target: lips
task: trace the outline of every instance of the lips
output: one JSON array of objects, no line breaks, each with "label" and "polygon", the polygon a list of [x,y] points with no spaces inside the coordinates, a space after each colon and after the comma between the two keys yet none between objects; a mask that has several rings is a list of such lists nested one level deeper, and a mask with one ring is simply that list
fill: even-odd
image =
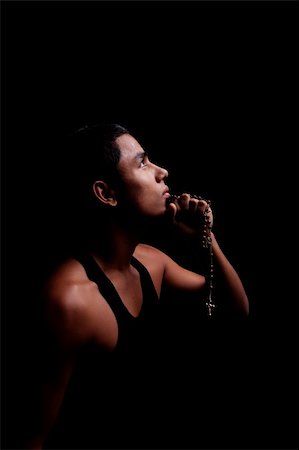
[{"label": "lips", "polygon": [[164,190],[162,195],[164,196],[162,197],[168,198],[170,196],[169,189],[167,186]]}]

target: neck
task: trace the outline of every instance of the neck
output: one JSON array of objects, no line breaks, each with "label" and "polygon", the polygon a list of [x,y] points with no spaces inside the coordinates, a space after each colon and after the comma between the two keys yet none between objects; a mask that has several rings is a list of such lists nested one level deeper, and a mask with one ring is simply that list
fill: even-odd
[{"label": "neck", "polygon": [[141,239],[141,230],[131,225],[110,222],[102,229],[96,230],[95,237],[91,247],[91,253],[101,265],[104,270],[117,270],[122,271],[128,269],[130,265],[132,256]]}]

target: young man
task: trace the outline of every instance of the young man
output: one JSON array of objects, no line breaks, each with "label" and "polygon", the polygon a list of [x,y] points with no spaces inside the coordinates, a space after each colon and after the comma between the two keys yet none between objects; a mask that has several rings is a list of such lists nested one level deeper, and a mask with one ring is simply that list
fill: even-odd
[{"label": "young man", "polygon": [[141,242],[144,229],[161,218],[178,232],[192,240],[194,248],[201,252],[203,245],[212,250],[213,262],[225,281],[235,309],[245,316],[249,313],[248,298],[238,275],[221,250],[212,231],[213,215],[208,202],[185,193],[173,198],[167,185],[168,170],[154,164],[137,140],[123,127],[115,124],[83,128],[72,137],[74,144],[72,159],[78,161],[70,179],[69,194],[86,206],[83,219],[78,216],[85,229],[84,248],[59,265],[48,280],[43,290],[45,344],[43,348],[44,362],[40,375],[43,380],[40,396],[40,409],[36,409],[36,418],[31,420],[27,448],[143,448],[145,441],[148,446],[163,445],[153,439],[166,429],[162,412],[173,399],[170,393],[164,398],[161,394],[168,383],[163,374],[163,358],[157,359],[159,350],[157,316],[161,289],[165,287],[177,292],[198,293],[199,302],[207,302],[207,314],[213,314],[213,304],[208,298],[210,285],[203,275],[183,268],[159,249]]}]

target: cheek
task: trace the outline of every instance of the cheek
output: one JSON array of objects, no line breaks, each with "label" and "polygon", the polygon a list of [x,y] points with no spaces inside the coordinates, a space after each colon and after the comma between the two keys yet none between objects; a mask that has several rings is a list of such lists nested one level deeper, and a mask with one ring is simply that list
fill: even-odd
[{"label": "cheek", "polygon": [[140,183],[135,180],[130,179],[132,180],[126,180],[126,182],[121,190],[121,196],[124,202],[128,204],[128,206],[134,206],[141,205],[143,204],[145,199],[149,196],[149,190],[147,187]]},{"label": "cheek", "polygon": [[127,198],[133,199],[137,199],[146,195],[149,195],[152,189],[153,185],[152,180],[145,176],[141,177],[140,176],[138,177],[127,177],[124,181],[124,193],[126,194]]},{"label": "cheek", "polygon": [[144,176],[136,178],[134,177],[126,177],[124,180],[124,185],[121,191],[124,202],[128,208],[133,210],[138,211],[146,215],[159,215],[165,212],[165,201],[161,195],[159,195],[159,192],[155,185],[155,180],[153,180],[152,176],[145,176],[148,174],[144,174]]}]

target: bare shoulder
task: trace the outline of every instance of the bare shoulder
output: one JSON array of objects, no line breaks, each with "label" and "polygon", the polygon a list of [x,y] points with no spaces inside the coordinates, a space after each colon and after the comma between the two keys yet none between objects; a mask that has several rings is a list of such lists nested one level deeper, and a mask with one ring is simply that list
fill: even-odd
[{"label": "bare shoulder", "polygon": [[134,254],[136,258],[141,260],[145,265],[148,264],[151,266],[152,264],[157,267],[163,270],[170,264],[178,266],[176,262],[168,255],[164,252],[156,247],[146,244],[142,243],[137,246]]},{"label": "bare shoulder", "polygon": [[135,255],[138,259],[138,257],[143,258],[148,258],[149,260],[153,259],[157,259],[163,263],[168,257],[166,254],[157,248],[147,244],[139,244],[136,248]]},{"label": "bare shoulder", "polygon": [[59,307],[67,312],[72,313],[79,309],[86,307],[86,295],[96,287],[95,283],[91,282],[88,278],[84,269],[80,263],[74,259],[69,259],[59,265],[49,278],[46,283],[43,290],[44,298],[52,305]]},{"label": "bare shoulder", "polygon": [[204,276],[191,271],[181,266],[164,252],[152,246],[145,244],[140,244],[136,249],[135,255],[149,270],[154,281],[156,280],[160,283],[164,282],[168,286],[173,289],[176,289],[184,291],[196,291],[203,288],[205,281]]},{"label": "bare shoulder", "polygon": [[163,282],[167,257],[165,253],[155,247],[151,246],[147,244],[140,244],[135,248],[134,256],[145,266],[149,273],[151,277],[155,287],[158,297],[160,297],[162,282]]},{"label": "bare shoulder", "polygon": [[76,348],[94,338],[94,330],[98,327],[94,317],[102,317],[101,313],[95,316],[95,309],[100,308],[99,296],[97,285],[88,278],[84,269],[80,263],[74,259],[69,259],[59,265],[49,278],[46,283],[43,290],[43,299],[45,307],[47,321],[52,331],[61,344],[71,348]]}]

